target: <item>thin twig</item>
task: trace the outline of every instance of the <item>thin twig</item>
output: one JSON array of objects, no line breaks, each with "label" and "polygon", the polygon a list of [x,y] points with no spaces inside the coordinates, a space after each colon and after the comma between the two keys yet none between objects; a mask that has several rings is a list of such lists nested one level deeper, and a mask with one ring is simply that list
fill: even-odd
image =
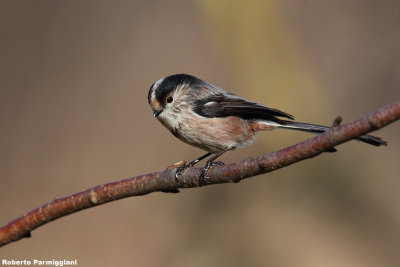
[{"label": "thin twig", "polygon": [[342,116],[338,115],[334,120],[332,124],[332,127],[335,128],[339,127],[341,123],[343,120]]},{"label": "thin twig", "polygon": [[[199,176],[202,168],[191,168],[184,171],[179,181],[175,181],[175,168],[168,168],[163,171],[138,176],[94,187],[78,193],[51,201],[14,220],[0,228],[0,247],[24,237],[29,237],[31,231],[49,222],[72,213],[109,202],[128,197],[143,195],[159,191],[175,191],[179,188],[199,187]],[[333,128],[328,131],[309,139],[281,150],[228,165],[215,167],[209,171],[209,185],[220,183],[238,182],[246,178],[265,173],[287,166],[299,161],[317,156],[330,148],[383,127],[399,119],[400,115],[400,102],[395,102],[352,122],[340,126],[341,116],[334,119]]]}]

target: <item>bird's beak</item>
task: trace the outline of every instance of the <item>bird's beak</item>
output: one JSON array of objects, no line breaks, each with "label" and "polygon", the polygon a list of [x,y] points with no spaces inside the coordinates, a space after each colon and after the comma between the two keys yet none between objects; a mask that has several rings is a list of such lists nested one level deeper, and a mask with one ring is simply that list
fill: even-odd
[{"label": "bird's beak", "polygon": [[154,110],[153,112],[153,116],[155,117],[159,117],[157,116],[163,111],[161,110]]}]

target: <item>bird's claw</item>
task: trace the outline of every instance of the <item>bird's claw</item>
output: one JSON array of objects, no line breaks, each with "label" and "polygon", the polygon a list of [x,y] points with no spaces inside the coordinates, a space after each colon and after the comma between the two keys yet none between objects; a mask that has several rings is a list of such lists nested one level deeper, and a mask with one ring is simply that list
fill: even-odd
[{"label": "bird's claw", "polygon": [[[210,177],[207,176],[207,173],[211,167],[225,165],[224,163],[220,161],[215,161],[217,162],[208,162],[202,170],[199,179],[199,184],[206,184],[210,183]],[[180,176],[182,172],[186,169],[190,167],[193,167],[194,164],[190,163],[188,164],[186,164],[182,165],[182,164],[176,168],[175,179],[176,183],[177,182],[180,180]]]},{"label": "bird's claw", "polygon": [[193,164],[188,163],[190,164],[186,164],[182,166],[177,167],[176,170],[175,176],[175,180],[177,183],[180,179],[179,177],[184,170],[190,167],[193,167]]},{"label": "bird's claw", "polygon": [[175,181],[177,182],[179,181],[179,177],[181,173],[185,168],[184,169],[182,165],[180,168],[179,166],[176,170],[175,177]]},{"label": "bird's claw", "polygon": [[224,162],[219,161],[215,162],[207,163],[205,167],[202,170],[199,179],[199,183],[202,184],[208,184],[212,181],[210,181],[210,177],[207,176],[207,173],[211,167],[216,166],[221,166],[226,164],[222,163]]},{"label": "bird's claw", "polygon": [[201,172],[199,179],[199,183],[200,185],[202,184],[206,184],[210,183],[210,177],[209,177],[206,175],[209,169],[210,169],[209,165],[208,167],[204,167]]}]

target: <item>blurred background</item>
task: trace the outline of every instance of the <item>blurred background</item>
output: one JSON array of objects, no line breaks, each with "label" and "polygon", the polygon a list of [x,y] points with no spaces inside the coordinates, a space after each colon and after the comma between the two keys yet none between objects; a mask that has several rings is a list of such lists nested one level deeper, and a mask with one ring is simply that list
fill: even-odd
[{"label": "blurred background", "polygon": [[[0,8],[0,221],[1,225],[48,201],[101,184],[162,169],[181,160],[193,160],[204,153],[175,139],[153,116],[147,102],[148,88],[157,79],[174,73],[190,73],[245,98],[263,103],[294,115],[298,121],[330,125],[336,115],[342,115],[345,123],[400,99],[400,2],[365,0],[340,1],[294,0],[255,1],[170,0],[105,1],[0,1]],[[249,179],[240,183],[181,190],[180,194],[157,193],[118,201],[79,212],[52,222],[32,232],[32,238],[12,243],[0,249],[0,259],[76,259],[81,266],[400,266],[400,181],[399,176],[400,124],[396,123],[374,133],[389,142],[388,147],[372,147],[355,141],[341,145],[336,153],[328,153],[274,172]],[[261,132],[256,143],[249,147],[225,154],[222,160],[228,163],[280,149],[310,137],[306,134],[289,131]]]}]

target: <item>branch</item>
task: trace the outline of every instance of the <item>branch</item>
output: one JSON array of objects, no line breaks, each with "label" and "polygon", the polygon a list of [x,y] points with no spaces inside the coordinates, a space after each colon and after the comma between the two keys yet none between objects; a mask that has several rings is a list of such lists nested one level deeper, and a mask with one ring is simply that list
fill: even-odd
[{"label": "branch", "polygon": [[[191,168],[184,171],[179,181],[175,181],[175,169],[170,167],[163,171],[138,176],[106,184],[93,187],[78,193],[51,201],[14,220],[0,228],[0,247],[24,237],[30,237],[31,231],[49,222],[78,211],[127,197],[143,195],[159,191],[177,191],[177,188],[199,187],[199,176],[202,168]],[[209,172],[209,185],[221,183],[238,182],[246,178],[265,173],[287,166],[299,161],[317,156],[328,149],[370,132],[384,127],[400,118],[400,101],[384,107],[352,122],[339,126],[342,117],[337,117],[334,122],[334,126],[328,131],[309,139],[281,150],[257,157],[249,158],[239,162],[223,166],[213,167]]]}]

